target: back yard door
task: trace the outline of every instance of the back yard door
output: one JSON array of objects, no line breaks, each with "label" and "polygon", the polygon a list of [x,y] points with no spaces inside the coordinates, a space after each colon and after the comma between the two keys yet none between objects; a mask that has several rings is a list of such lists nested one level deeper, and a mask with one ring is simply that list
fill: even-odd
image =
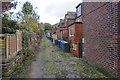
[{"label": "back yard door", "polygon": [[83,47],[82,38],[80,38],[79,43],[79,57],[82,58],[82,49]]}]

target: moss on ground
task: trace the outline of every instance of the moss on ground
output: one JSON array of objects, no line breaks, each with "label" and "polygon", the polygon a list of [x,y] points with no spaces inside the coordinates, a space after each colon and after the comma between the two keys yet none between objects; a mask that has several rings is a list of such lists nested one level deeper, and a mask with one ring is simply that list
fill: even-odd
[{"label": "moss on ground", "polygon": [[[105,75],[95,68],[95,66],[92,66],[87,63],[88,62],[82,59],[80,59],[73,62],[76,64],[71,64],[70,67],[73,68],[78,68],[78,70],[75,70],[74,72],[79,74],[79,76],[80,74],[82,78],[107,78]],[[80,67],[82,69],[79,70]]]},{"label": "moss on ground", "polygon": [[49,73],[54,74],[61,77],[65,78],[66,76],[66,75],[62,69],[62,67],[58,64],[57,64],[54,62],[47,62],[45,67],[46,69]]}]

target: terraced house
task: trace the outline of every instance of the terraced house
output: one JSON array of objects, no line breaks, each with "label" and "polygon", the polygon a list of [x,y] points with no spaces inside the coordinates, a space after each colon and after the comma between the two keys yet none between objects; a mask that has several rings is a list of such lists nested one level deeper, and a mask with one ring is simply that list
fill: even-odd
[{"label": "terraced house", "polygon": [[78,56],[76,57],[82,57],[82,32],[83,34],[82,25],[82,12],[81,14],[82,9],[81,6],[83,5],[79,4],[76,8],[76,18],[74,22],[72,24],[68,25],[68,38],[72,43],[71,42],[71,47],[70,51],[76,55]]},{"label": "terraced house", "polygon": [[83,19],[83,34],[84,40],[83,57],[88,60],[89,63],[95,65],[96,65],[103,68],[103,70],[108,71],[112,76],[116,77],[120,77],[120,2],[95,2],[97,3],[91,2],[84,2],[82,3],[83,7],[82,9]]}]

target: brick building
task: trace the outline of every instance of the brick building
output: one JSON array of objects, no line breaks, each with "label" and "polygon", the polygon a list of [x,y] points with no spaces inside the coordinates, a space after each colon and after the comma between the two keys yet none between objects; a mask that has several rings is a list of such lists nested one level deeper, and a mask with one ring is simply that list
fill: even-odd
[{"label": "brick building", "polygon": [[80,48],[79,50],[80,46],[79,41],[81,37],[82,39],[82,31],[83,33],[82,28],[82,22],[76,22],[72,23],[72,24],[68,26],[68,39],[71,40],[72,44],[71,42],[72,45],[70,49],[70,51],[76,55],[78,56],[76,57],[80,57],[80,50],[79,52]]},{"label": "brick building", "polygon": [[71,22],[71,25],[68,25],[68,39],[72,42],[71,45],[70,51],[76,55],[78,56],[76,57],[83,57],[81,56],[82,52],[82,42],[79,40],[82,40],[83,35],[82,37],[83,30],[82,27],[83,29],[82,22],[82,7],[81,9],[82,4],[81,2],[78,6],[77,4],[76,11],[75,15],[76,14],[75,20],[72,24]]},{"label": "brick building", "polygon": [[78,6],[77,4],[76,11],[76,20],[74,21],[78,22],[82,22],[82,3],[81,2]]},{"label": "brick building", "polygon": [[63,40],[67,40],[67,27],[65,25],[65,20],[64,19],[60,19],[59,26],[56,31],[57,37],[58,39]]},{"label": "brick building", "polygon": [[66,27],[62,28],[64,27],[60,28],[59,27],[56,31],[57,38],[61,40],[67,40],[67,28]]},{"label": "brick building", "polygon": [[65,20],[64,19],[60,19],[59,26],[61,27],[65,27]]},{"label": "brick building", "polygon": [[65,14],[65,26],[67,26],[71,24],[75,21],[76,16],[76,12],[69,12],[71,11],[67,12],[67,14]]},{"label": "brick building", "polygon": [[120,27],[119,29],[120,23],[120,3],[114,2],[95,2],[97,3],[91,2],[83,2],[82,6],[83,12],[82,10],[83,18],[83,33],[84,41],[83,56],[86,60],[87,59],[90,64],[101,66],[101,67],[106,69],[109,73],[115,77],[116,77],[120,76],[120,42]]}]

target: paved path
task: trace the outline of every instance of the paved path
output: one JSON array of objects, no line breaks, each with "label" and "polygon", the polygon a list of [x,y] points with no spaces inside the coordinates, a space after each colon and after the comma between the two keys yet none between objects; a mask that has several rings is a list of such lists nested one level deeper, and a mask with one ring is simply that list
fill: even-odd
[{"label": "paved path", "polygon": [[78,74],[73,71],[77,70],[75,71],[79,70],[79,69],[75,67],[73,69],[72,65],[76,64],[72,61],[79,59],[75,57],[73,57],[67,53],[62,52],[58,47],[53,44],[52,43],[52,42],[45,37],[42,40],[40,47],[39,53],[36,58],[36,61],[32,62],[30,69],[30,71],[28,75],[25,77],[30,78],[80,78],[79,74]]},{"label": "paved path", "polygon": [[80,77],[79,73],[78,75],[76,71],[81,70],[81,69],[78,65],[78,67],[73,66],[76,65],[74,61],[78,60],[78,58],[72,56],[67,53],[62,52],[58,47],[53,44],[52,43],[52,42],[45,37],[42,40],[40,47],[40,49],[35,61],[33,61],[30,67],[30,70],[26,77],[29,78],[80,78]]}]

